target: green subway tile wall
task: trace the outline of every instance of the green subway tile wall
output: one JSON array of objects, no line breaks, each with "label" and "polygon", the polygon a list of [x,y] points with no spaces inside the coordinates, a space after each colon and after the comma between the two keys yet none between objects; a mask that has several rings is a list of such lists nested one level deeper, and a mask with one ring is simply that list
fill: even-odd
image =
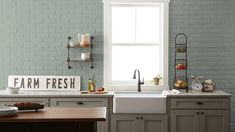
[{"label": "green subway tile wall", "polygon": [[[7,79],[8,75],[78,75],[82,77],[82,88],[86,88],[86,83],[89,77],[96,74],[97,85],[102,87],[103,81],[103,11],[102,0],[0,0],[0,89],[4,89],[7,85]],[[235,15],[234,11],[235,5],[235,0],[171,0],[170,6],[169,27],[169,49],[170,53],[169,62],[169,76],[170,87],[173,84],[174,68],[173,64],[174,60],[174,37],[177,33],[182,32],[188,36],[188,47],[189,75],[202,75],[206,78],[212,78],[216,83],[216,88],[223,90],[235,95]],[[90,69],[88,64],[84,63],[72,63],[72,69],[68,71],[66,62],[67,52],[65,45],[68,36],[76,37],[78,33],[90,33],[95,37],[94,42],[94,69]],[[235,130],[235,96],[231,97],[231,132]],[[77,56],[80,54],[80,50],[72,49],[72,55]]]},{"label": "green subway tile wall", "polygon": [[[7,86],[7,79],[8,75],[23,75],[21,74],[30,75],[78,75],[82,77],[82,86],[84,87],[89,78],[96,74],[97,83],[98,87],[102,85],[103,71],[103,22],[102,0],[19,0],[0,0],[0,52],[0,88],[3,89]],[[72,69],[68,71],[66,62],[67,52],[66,44],[68,36],[76,38],[78,33],[87,33],[91,34],[95,37],[94,42],[94,61],[95,69],[90,69],[88,63],[71,63]],[[71,56],[76,56],[77,58],[80,54],[80,49],[71,49]],[[86,48],[82,50],[86,53]]]}]

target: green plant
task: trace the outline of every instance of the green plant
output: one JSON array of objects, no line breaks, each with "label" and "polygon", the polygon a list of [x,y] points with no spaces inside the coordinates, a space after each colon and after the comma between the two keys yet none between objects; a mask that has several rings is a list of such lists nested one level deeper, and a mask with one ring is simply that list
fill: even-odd
[{"label": "green plant", "polygon": [[91,81],[94,85],[96,82],[96,78],[94,74],[91,79]]},{"label": "green plant", "polygon": [[162,76],[158,74],[158,75],[153,78],[163,79],[162,78]]},{"label": "green plant", "polygon": [[161,75],[156,75],[158,76],[154,76],[151,82],[152,82],[156,85],[159,85],[160,79],[162,79]]}]

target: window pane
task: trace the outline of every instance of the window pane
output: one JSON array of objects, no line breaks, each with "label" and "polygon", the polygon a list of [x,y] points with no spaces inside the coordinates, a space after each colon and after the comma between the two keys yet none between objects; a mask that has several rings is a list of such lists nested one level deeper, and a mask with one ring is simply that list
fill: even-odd
[{"label": "window pane", "polygon": [[145,77],[145,80],[151,80],[154,75],[159,74],[159,64],[160,66],[159,60],[160,56],[159,55],[159,47],[157,46],[113,46],[112,49],[113,54],[112,55],[112,79],[113,81],[122,80],[132,80],[133,74],[135,69],[139,69],[141,73],[141,78]]},{"label": "window pane", "polygon": [[131,7],[112,7],[112,39],[112,43],[131,43],[135,42],[135,8]]},{"label": "window pane", "polygon": [[136,10],[136,43],[159,43],[159,35],[160,31],[159,24],[160,17],[159,14],[160,12],[159,7],[137,7]]}]

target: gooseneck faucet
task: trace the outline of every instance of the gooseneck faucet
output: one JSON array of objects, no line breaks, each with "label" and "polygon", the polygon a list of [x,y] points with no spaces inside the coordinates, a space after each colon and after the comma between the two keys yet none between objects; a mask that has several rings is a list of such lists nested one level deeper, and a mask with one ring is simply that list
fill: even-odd
[{"label": "gooseneck faucet", "polygon": [[141,83],[140,78],[140,71],[137,69],[135,69],[133,77],[133,79],[136,79],[136,70],[138,73],[138,77],[137,88],[137,92],[141,92],[141,84],[144,84],[144,77],[142,82]]}]

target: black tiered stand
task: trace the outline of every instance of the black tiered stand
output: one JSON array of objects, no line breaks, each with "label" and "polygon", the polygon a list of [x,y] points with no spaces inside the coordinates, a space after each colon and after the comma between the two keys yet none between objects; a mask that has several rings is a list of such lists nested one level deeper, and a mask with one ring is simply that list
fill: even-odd
[{"label": "black tiered stand", "polygon": [[[185,89],[187,93],[188,91],[188,86],[187,71],[188,67],[187,54],[187,36],[183,33],[178,33],[175,37],[175,57],[174,68],[175,73],[174,84],[173,84],[175,89]],[[175,84],[177,80],[182,80],[186,82],[187,83],[187,87],[179,88],[175,86]],[[182,70],[176,69],[176,65],[178,64],[181,63],[185,65],[185,69],[180,69]],[[179,42],[177,41],[182,40]]]}]

